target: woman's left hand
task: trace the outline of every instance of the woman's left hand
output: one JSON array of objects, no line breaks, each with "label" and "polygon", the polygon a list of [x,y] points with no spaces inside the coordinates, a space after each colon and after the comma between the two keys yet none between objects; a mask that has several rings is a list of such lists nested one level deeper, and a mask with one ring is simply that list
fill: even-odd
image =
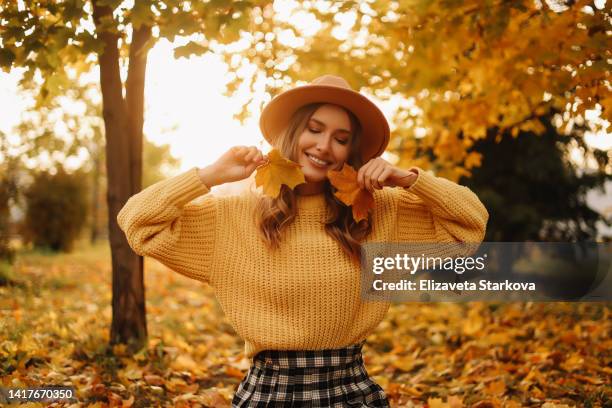
[{"label": "woman's left hand", "polygon": [[365,188],[372,193],[376,189],[381,189],[385,186],[397,186],[406,188],[412,185],[418,177],[418,173],[412,171],[401,169],[392,165],[382,158],[378,157],[369,161],[358,170],[357,180],[361,188]]}]

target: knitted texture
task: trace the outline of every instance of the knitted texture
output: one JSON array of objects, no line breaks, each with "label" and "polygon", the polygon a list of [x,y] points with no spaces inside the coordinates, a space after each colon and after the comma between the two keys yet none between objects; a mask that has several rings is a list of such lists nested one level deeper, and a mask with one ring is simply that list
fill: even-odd
[{"label": "knitted texture", "polygon": [[[284,230],[280,247],[270,250],[263,241],[255,222],[254,209],[258,198],[254,193],[228,197],[215,197],[199,177],[196,166],[183,173],[150,186],[129,199],[118,215],[117,220],[131,247],[137,254],[154,258],[178,273],[210,284],[214,289],[218,300],[230,323],[245,342],[245,353],[250,359],[260,350],[315,350],[339,348],[362,341],[377,327],[391,304],[385,301],[365,301],[361,299],[360,265],[349,257],[335,240],[326,234],[323,224],[326,216],[324,194],[297,197],[297,218]],[[419,172],[416,181],[408,188],[385,188],[374,192],[375,204],[371,233],[364,242],[482,242],[489,214],[475,194],[468,188],[431,174],[417,167],[412,167]]]}]

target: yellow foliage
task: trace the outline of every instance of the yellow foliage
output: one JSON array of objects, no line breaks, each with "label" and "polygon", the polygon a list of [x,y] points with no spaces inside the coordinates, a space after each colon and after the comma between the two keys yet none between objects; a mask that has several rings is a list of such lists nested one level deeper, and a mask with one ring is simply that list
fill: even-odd
[{"label": "yellow foliage", "polygon": [[331,183],[337,190],[334,195],[345,204],[352,207],[352,213],[354,220],[358,222],[367,218],[368,213],[374,206],[374,199],[372,193],[365,189],[360,187],[357,181],[357,172],[349,165],[345,163],[340,171],[329,170],[328,176]]},{"label": "yellow foliage", "polygon": [[[579,101],[577,109],[563,120],[569,120],[600,103],[604,117],[610,119],[611,109],[609,79],[609,35],[604,28],[609,26],[607,12],[588,3],[589,13],[582,10],[587,1],[566,5],[564,10],[552,10],[548,2],[497,2],[483,6],[476,2],[458,2],[443,8],[436,2],[417,1],[395,2],[374,0],[368,4],[368,16],[355,4],[347,4],[346,8],[356,13],[357,18],[345,41],[332,37],[333,28],[338,24],[333,7],[326,11],[317,10],[323,28],[311,37],[303,37],[303,46],[287,45],[275,37],[264,37],[265,47],[251,47],[239,52],[269,77],[277,75],[283,87],[327,73],[345,74],[354,87],[399,96],[414,103],[414,107],[406,107],[404,116],[396,116],[397,133],[404,139],[412,137],[416,128],[425,128],[428,134],[419,144],[424,149],[432,148],[437,167],[455,175],[461,174],[457,167],[473,168],[479,165],[475,159],[466,155],[470,145],[448,137],[436,137],[446,132],[473,140],[483,138],[489,128],[515,129],[540,133],[543,127],[528,119]],[[288,69],[269,65],[270,55],[296,57]],[[400,163],[414,159],[414,150],[400,150]],[[273,28],[278,22],[273,12],[263,18]],[[230,61],[232,52],[225,55]],[[551,96],[544,100],[544,93]]]},{"label": "yellow foliage", "polygon": [[258,187],[263,187],[263,191],[265,195],[275,198],[279,195],[281,187],[284,184],[292,189],[296,186],[305,182],[304,176],[300,168],[300,165],[282,157],[278,150],[274,149],[268,153],[268,162],[257,169],[255,180]]}]

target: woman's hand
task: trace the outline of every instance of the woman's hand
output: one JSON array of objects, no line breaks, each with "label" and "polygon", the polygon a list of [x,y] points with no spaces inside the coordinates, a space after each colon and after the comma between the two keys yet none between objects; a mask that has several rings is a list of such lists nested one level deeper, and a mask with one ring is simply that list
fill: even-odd
[{"label": "woman's hand", "polygon": [[264,164],[267,160],[260,150],[253,146],[234,146],[225,153],[212,164],[206,167],[199,169],[199,174],[202,181],[208,187],[241,180],[248,178],[258,166]]},{"label": "woman's hand", "polygon": [[359,169],[357,177],[358,183],[361,188],[365,188],[372,193],[376,189],[381,189],[385,186],[397,186],[406,188],[410,186],[414,183],[418,176],[418,172],[401,169],[392,165],[380,157],[378,157],[369,161]]}]

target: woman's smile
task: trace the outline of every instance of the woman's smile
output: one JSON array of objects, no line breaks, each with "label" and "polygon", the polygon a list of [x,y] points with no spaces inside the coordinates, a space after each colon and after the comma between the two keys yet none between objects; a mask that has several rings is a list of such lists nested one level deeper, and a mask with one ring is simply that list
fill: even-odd
[{"label": "woman's smile", "polygon": [[333,163],[328,160],[325,160],[313,154],[312,154],[305,152],[305,155],[308,157],[311,164],[318,168],[325,169],[326,169]]}]

